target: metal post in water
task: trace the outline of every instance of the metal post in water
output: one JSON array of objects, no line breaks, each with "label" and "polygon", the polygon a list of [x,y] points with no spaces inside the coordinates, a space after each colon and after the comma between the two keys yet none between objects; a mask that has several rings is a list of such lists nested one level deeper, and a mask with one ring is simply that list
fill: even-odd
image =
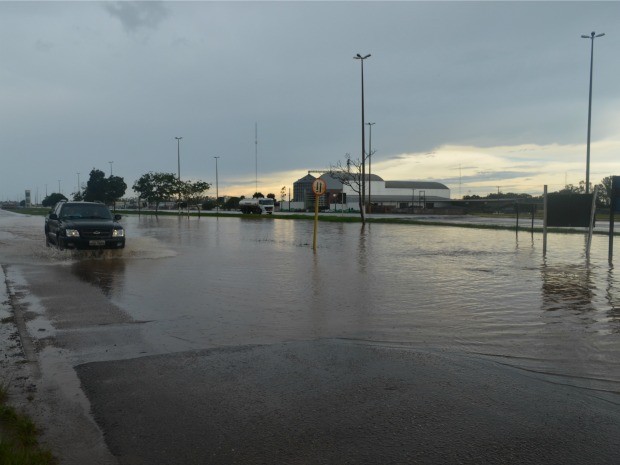
[{"label": "metal post in water", "polygon": [[[613,264],[613,248],[614,230],[615,214],[614,216],[615,210],[615,203],[616,205],[615,197],[612,197],[610,204],[610,213],[609,236],[609,243],[608,260],[609,264]],[[612,191],[613,193],[613,188]]]},{"label": "metal post in water", "polygon": [[592,195],[593,195],[591,207],[591,212],[589,228],[588,234],[586,254],[586,259],[589,263],[591,246],[593,231],[594,223],[596,211],[596,201],[598,186],[595,186],[594,190]]},{"label": "metal post in water", "polygon": [[544,185],[544,200],[543,223],[543,257],[546,257],[547,243],[547,212],[548,208],[547,189],[547,185]]},{"label": "metal post in water", "polygon": [[611,266],[613,259],[613,246],[614,232],[615,216],[615,212],[617,208],[617,202],[618,190],[616,186],[620,183],[620,176],[612,176],[611,198],[610,201],[610,213],[609,236],[609,244],[608,261]]},{"label": "metal post in water", "polygon": [[317,236],[318,215],[319,205],[319,194],[315,194],[315,213],[314,222],[313,243],[313,251],[316,252]]},{"label": "metal post in water", "polygon": [[519,206],[518,202],[515,202],[516,216],[516,231],[518,234],[519,226]]}]

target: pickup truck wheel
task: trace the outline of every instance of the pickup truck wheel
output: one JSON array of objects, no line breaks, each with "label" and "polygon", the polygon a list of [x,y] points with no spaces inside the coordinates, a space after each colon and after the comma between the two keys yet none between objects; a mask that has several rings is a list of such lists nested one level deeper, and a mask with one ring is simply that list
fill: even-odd
[{"label": "pickup truck wheel", "polygon": [[64,250],[65,248],[63,243],[59,235],[57,235],[56,238],[56,245],[59,250]]}]

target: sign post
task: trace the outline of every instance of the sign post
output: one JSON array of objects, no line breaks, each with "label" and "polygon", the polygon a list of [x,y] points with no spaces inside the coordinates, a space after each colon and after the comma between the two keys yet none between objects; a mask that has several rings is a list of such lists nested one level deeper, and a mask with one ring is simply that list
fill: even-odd
[{"label": "sign post", "polygon": [[312,185],[312,189],[315,196],[315,212],[314,223],[313,246],[313,251],[316,251],[317,235],[318,216],[319,206],[319,200],[322,195],[326,192],[326,182],[319,178],[314,181]]},{"label": "sign post", "polygon": [[612,176],[612,185],[610,203],[610,213],[609,236],[609,243],[608,260],[611,265],[613,261],[613,245],[614,233],[615,213],[620,212],[620,176]]}]

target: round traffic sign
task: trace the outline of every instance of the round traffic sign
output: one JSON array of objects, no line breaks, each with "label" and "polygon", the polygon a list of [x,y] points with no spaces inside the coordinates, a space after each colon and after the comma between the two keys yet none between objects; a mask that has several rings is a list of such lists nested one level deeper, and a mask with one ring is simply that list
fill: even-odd
[{"label": "round traffic sign", "polygon": [[321,195],[325,193],[326,191],[326,183],[324,180],[320,179],[316,179],[312,184],[312,188],[313,192],[317,195]]}]

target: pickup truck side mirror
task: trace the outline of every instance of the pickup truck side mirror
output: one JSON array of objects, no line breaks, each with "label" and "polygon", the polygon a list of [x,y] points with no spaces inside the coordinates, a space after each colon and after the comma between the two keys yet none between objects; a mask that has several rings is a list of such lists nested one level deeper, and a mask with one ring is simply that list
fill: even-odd
[{"label": "pickup truck side mirror", "polygon": [[49,219],[53,220],[57,220],[58,218],[57,214],[53,213],[50,213],[49,215]]},{"label": "pickup truck side mirror", "polygon": [[115,214],[114,217],[114,221],[118,221],[123,217],[119,214]]}]

